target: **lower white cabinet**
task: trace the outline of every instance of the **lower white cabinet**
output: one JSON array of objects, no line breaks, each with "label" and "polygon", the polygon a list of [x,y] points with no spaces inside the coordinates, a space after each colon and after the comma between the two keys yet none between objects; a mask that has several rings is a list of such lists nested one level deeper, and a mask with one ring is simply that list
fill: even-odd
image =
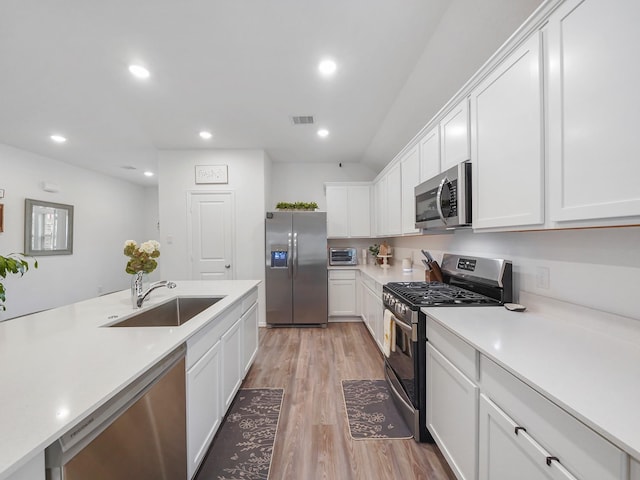
[{"label": "lower white cabinet", "polygon": [[258,346],[258,314],[257,289],[254,289],[233,305],[224,313],[213,319],[198,332],[187,340],[186,371],[187,413],[187,465],[188,479],[192,478],[205,456],[219,426],[255,357]]},{"label": "lower white cabinet", "polygon": [[196,364],[187,371],[186,377],[188,396],[187,400],[188,450],[188,459],[187,463],[188,479],[192,477],[203,459],[223,417],[222,400],[219,387],[221,374],[221,341],[218,341]]},{"label": "lower white cabinet", "polygon": [[258,350],[259,333],[258,320],[258,307],[257,303],[253,303],[253,305],[248,311],[244,313],[241,319],[242,324],[243,356],[242,367],[243,365],[242,377],[245,377],[254,360]]},{"label": "lower white cabinet", "polygon": [[222,375],[222,395],[225,413],[230,406],[239,388],[243,378],[242,357],[242,323],[240,319],[221,337],[222,362],[223,366]]},{"label": "lower white cabinet", "polygon": [[358,315],[357,308],[356,281],[356,270],[329,270],[328,281],[328,294],[329,316],[354,316]]},{"label": "lower white cabinet", "polygon": [[538,442],[528,434],[526,429],[518,424],[484,395],[480,395],[479,450],[479,480],[512,480],[516,471],[518,480],[576,480],[560,463],[558,459],[545,450]]},{"label": "lower white cabinet", "polygon": [[475,480],[477,471],[477,437],[478,411],[477,407],[479,392],[479,387],[465,375],[436,349],[431,343],[427,343],[427,381],[426,385],[427,393],[427,427],[459,480]]},{"label": "lower white cabinet", "polygon": [[[524,449],[521,457],[512,456],[509,461],[511,466],[518,460],[515,470],[519,472],[530,468],[529,463],[542,463],[545,472],[553,472],[551,477],[522,477],[517,478],[550,478],[554,479],[577,478],[583,480],[627,480],[628,456],[621,450],[487,357],[480,356],[480,375],[482,392],[497,408],[490,409],[490,404],[485,405],[485,417],[481,419],[480,448],[480,467],[491,474],[482,478],[500,479],[509,477],[494,476],[492,463],[498,453],[498,449],[493,452],[482,451],[489,435],[494,435],[496,439],[491,439],[499,448]],[[499,438],[504,435],[497,430],[498,426],[508,429],[522,426],[526,431],[522,438]],[[547,457],[555,457],[559,460],[551,460],[547,466]],[[501,417],[496,412],[505,412]]]},{"label": "lower white cabinet", "polygon": [[362,301],[361,314],[364,322],[381,351],[383,350],[383,338],[384,334],[383,317],[384,306],[382,300],[382,286],[362,273],[361,280],[362,289],[361,294]]}]

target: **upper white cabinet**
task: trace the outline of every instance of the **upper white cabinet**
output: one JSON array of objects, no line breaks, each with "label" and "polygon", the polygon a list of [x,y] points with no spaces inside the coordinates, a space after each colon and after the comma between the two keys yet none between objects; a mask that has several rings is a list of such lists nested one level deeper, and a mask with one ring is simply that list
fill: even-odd
[{"label": "upper white cabinet", "polygon": [[419,183],[423,182],[440,173],[440,136],[439,127],[437,124],[435,127],[428,131],[420,141],[419,143],[420,167],[420,178]]},{"label": "upper white cabinet", "polygon": [[640,143],[637,128],[640,109],[640,91],[636,80],[639,72],[637,60],[640,41],[640,1],[568,0],[550,17],[548,31],[549,177],[551,220],[559,222],[620,217],[616,224],[629,223],[621,217],[640,216],[640,211],[640,162],[638,158]]},{"label": "upper white cabinet", "polygon": [[459,163],[466,161],[470,159],[469,117],[468,101],[466,97],[442,119],[440,123],[441,168],[441,172]]},{"label": "upper white cabinet", "polygon": [[338,185],[326,184],[327,209],[327,237],[332,238],[371,237],[371,184],[360,184]]},{"label": "upper white cabinet", "polygon": [[630,462],[630,480],[640,480],[640,462],[632,458]]},{"label": "upper white cabinet", "polygon": [[471,128],[471,146],[473,194],[473,229],[533,225],[541,225],[544,221],[544,154],[542,128],[543,122],[541,34],[537,32],[497,67],[472,93],[470,98]]},{"label": "upper white cabinet", "polygon": [[402,234],[419,232],[415,227],[415,195],[414,190],[416,185],[420,184],[420,169],[419,146],[416,145],[404,155],[400,161],[401,175],[401,190]]},{"label": "upper white cabinet", "polygon": [[374,203],[375,207],[374,211],[375,225],[375,236],[384,236],[387,232],[387,192],[386,187],[387,183],[386,175],[377,179],[374,185]]},{"label": "upper white cabinet", "polygon": [[386,230],[385,235],[397,235],[402,233],[402,180],[400,164],[396,163],[388,172],[386,176],[386,201],[383,206],[386,210]]}]

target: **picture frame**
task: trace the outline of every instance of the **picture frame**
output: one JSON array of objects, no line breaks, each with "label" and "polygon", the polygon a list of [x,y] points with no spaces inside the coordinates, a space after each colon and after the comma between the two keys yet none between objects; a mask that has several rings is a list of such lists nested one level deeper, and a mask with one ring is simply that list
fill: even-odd
[{"label": "picture frame", "polygon": [[195,165],[195,184],[228,184],[228,165]]}]

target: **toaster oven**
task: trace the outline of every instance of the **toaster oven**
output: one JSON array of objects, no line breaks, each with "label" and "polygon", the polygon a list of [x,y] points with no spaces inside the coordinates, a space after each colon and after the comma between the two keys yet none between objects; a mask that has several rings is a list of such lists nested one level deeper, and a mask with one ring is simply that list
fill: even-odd
[{"label": "toaster oven", "polygon": [[357,265],[357,253],[356,248],[330,248],[329,257],[329,264],[333,266],[348,265]]}]

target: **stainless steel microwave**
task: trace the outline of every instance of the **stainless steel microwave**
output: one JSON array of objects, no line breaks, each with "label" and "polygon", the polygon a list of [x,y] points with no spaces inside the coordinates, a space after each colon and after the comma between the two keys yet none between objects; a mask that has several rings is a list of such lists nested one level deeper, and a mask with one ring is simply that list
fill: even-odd
[{"label": "stainless steel microwave", "polygon": [[420,184],[415,189],[415,228],[424,230],[426,234],[433,231],[453,230],[458,228],[471,226],[472,217],[471,202],[471,163],[465,162],[457,165]]}]

